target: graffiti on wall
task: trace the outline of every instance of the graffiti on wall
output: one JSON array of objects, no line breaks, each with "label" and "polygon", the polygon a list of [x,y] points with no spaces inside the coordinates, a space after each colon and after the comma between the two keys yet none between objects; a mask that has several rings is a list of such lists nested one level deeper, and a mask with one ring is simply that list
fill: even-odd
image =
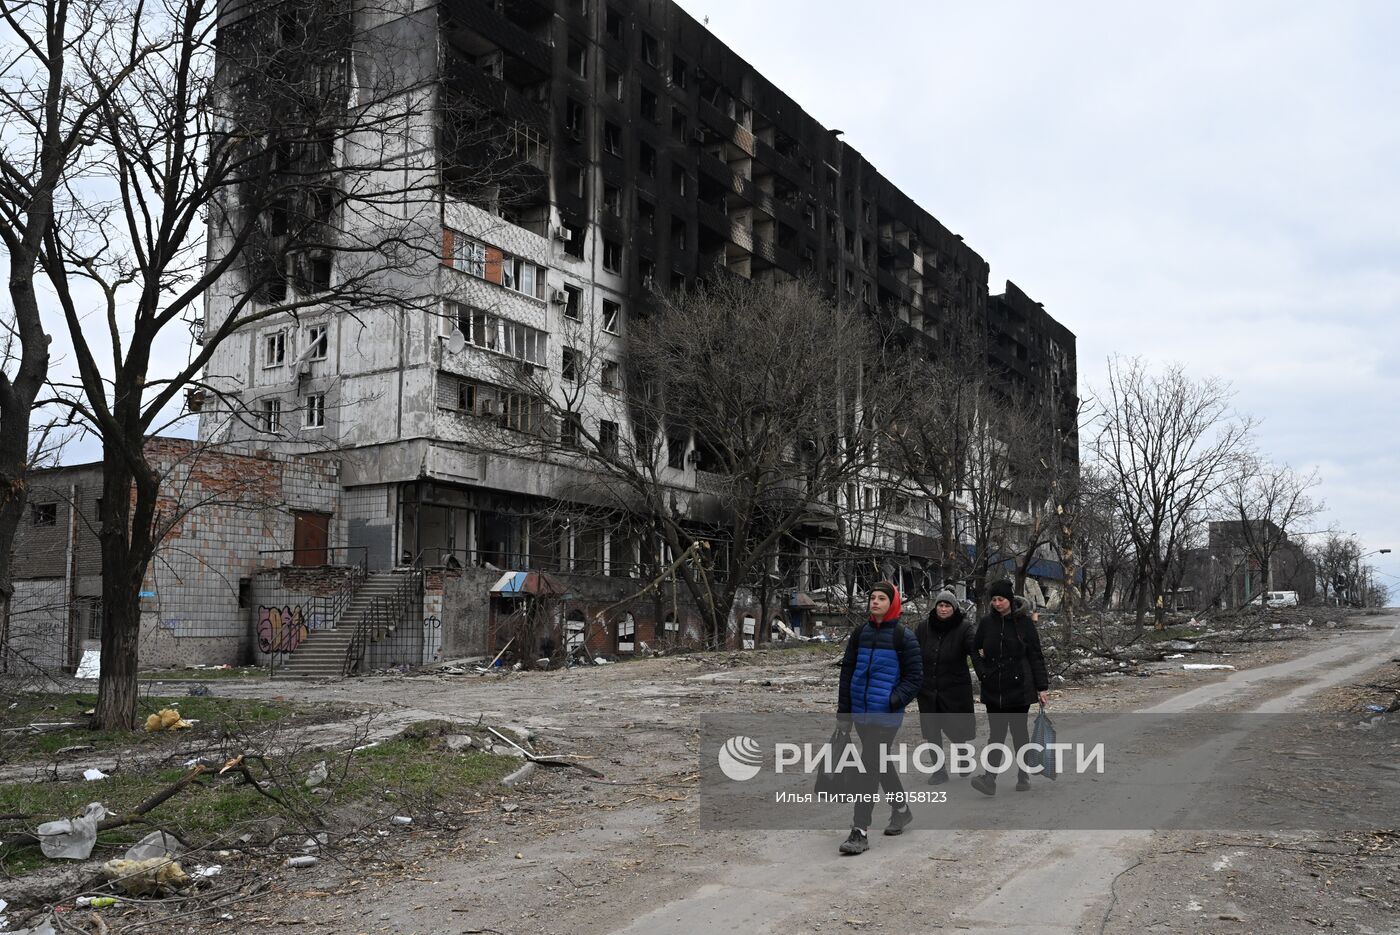
[{"label": "graffiti on wall", "polygon": [[302,606],[277,607],[259,606],[258,631],[259,647],[262,653],[290,652],[296,649],[307,637],[309,629],[303,613]]}]

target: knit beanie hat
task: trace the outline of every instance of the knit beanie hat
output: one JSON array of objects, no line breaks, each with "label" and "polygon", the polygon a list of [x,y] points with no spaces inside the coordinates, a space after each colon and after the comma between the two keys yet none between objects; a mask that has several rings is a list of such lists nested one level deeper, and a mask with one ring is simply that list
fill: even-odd
[{"label": "knit beanie hat", "polygon": [[1015,596],[1012,582],[1007,579],[1001,579],[991,584],[988,590],[989,599],[999,597],[1009,600],[1013,600]]},{"label": "knit beanie hat", "polygon": [[935,605],[939,603],[946,603],[950,605],[955,609],[959,609],[959,604],[957,598],[951,590],[945,588],[938,593],[934,601]]},{"label": "knit beanie hat", "polygon": [[869,589],[871,593],[879,592],[884,593],[893,603],[897,590],[895,585],[889,582],[882,581],[874,585]]}]

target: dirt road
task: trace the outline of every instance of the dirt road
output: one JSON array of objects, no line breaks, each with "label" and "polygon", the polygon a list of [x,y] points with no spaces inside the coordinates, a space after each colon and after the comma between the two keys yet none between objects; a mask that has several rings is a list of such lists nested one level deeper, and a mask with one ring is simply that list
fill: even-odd
[{"label": "dirt road", "polygon": [[[230,692],[276,694],[298,701],[354,701],[383,707],[382,731],[431,716],[520,726],[553,751],[592,755],[608,781],[591,781],[572,770],[542,771],[528,788],[503,793],[516,810],[490,817],[461,836],[410,841],[400,866],[365,870],[324,865],[315,877],[290,874],[275,901],[238,913],[235,924],[273,921],[309,932],[366,933],[546,932],[565,933],[821,932],[876,929],[892,932],[950,931],[1036,935],[1088,932],[1290,932],[1316,929],[1400,935],[1400,921],[1383,890],[1400,872],[1393,851],[1379,851],[1357,893],[1337,883],[1340,872],[1318,873],[1288,863],[1299,853],[1336,864],[1337,840],[1320,847],[1298,835],[1216,835],[1205,832],[908,832],[900,838],[874,837],[871,851],[857,858],[838,857],[839,834],[809,832],[701,832],[696,818],[697,716],[713,712],[830,711],[837,677],[828,659],[774,654],[664,658],[598,669],[492,677],[432,677],[230,687]],[[1289,644],[1258,666],[1229,674],[1176,672],[1055,694],[1059,710],[1304,711],[1315,694],[1361,677],[1400,653],[1400,616],[1367,618],[1362,626]]]}]

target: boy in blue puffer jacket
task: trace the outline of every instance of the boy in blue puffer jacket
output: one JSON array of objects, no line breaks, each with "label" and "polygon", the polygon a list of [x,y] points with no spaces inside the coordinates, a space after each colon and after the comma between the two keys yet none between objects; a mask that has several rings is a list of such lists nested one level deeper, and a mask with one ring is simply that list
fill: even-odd
[{"label": "boy in blue puffer jacket", "polygon": [[[872,587],[869,598],[870,620],[850,635],[842,662],[837,715],[842,725],[854,725],[861,742],[861,759],[870,792],[882,789],[886,797],[902,797],[903,787],[897,772],[885,769],[880,750],[893,741],[901,723],[904,708],[916,697],[922,684],[922,656],[917,638],[901,622],[902,599],[894,584],[884,581]],[[840,846],[841,854],[856,855],[868,850],[868,828],[873,814],[874,802],[857,802],[850,836]],[[912,819],[908,804],[894,798],[893,814],[884,834],[899,835]]]}]

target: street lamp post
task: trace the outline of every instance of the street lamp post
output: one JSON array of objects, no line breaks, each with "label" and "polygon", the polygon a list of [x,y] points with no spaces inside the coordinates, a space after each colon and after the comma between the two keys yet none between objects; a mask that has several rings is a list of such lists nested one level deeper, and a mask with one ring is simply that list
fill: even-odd
[{"label": "street lamp post", "polygon": [[1376,550],[1358,555],[1355,562],[1355,575],[1352,582],[1353,602],[1356,606],[1364,607],[1367,599],[1366,589],[1361,587],[1361,559],[1374,555],[1383,554],[1389,554],[1392,550],[1388,548],[1381,548]]}]

